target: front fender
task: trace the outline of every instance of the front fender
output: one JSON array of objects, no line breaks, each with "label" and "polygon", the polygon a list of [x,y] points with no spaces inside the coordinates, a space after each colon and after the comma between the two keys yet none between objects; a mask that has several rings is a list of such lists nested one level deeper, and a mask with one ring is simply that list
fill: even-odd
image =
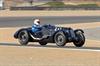
[{"label": "front fender", "polygon": [[14,33],[14,38],[17,39],[18,37],[18,33],[19,35],[20,31],[25,30],[27,29],[23,28],[21,29],[20,29]]},{"label": "front fender", "polygon": [[73,31],[75,32],[75,33],[79,31],[81,31],[83,33],[85,32],[81,29],[77,29]]}]

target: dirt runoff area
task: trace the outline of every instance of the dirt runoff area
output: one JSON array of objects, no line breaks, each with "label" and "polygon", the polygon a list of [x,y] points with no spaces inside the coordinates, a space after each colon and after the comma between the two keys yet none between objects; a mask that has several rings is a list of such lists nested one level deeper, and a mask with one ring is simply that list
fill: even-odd
[{"label": "dirt runoff area", "polygon": [[99,16],[100,16],[100,10],[94,10],[96,11],[90,10],[86,10],[88,11],[82,10],[73,10],[75,11],[70,10],[58,11],[22,11],[24,10],[20,11],[21,10],[16,11],[2,10],[0,12],[0,17],[13,17],[11,16],[16,17],[20,16],[18,17],[22,16],[20,17],[25,16],[96,16],[94,15]]},{"label": "dirt runoff area", "polygon": [[26,46],[20,47],[22,46],[18,46],[14,45],[16,46],[0,46],[0,66],[100,66],[100,52],[85,51],[77,50],[79,51],[75,50],[67,50],[71,48],[67,48],[66,46],[66,48],[48,47],[39,47],[39,45],[36,45],[36,48],[34,45],[30,47],[31,46]]},{"label": "dirt runoff area", "polygon": [[[16,27],[12,28],[0,28],[0,66],[100,66],[100,52],[98,51],[93,51],[96,50],[100,49],[100,42],[99,40],[95,40],[87,39],[85,44],[82,48],[78,48],[74,47],[72,43],[68,44],[66,44],[66,46],[62,48],[58,48],[55,44],[50,44],[50,42],[47,46],[43,47],[36,43],[31,43],[27,46],[21,46],[17,43],[19,42],[13,38],[13,34],[14,34],[16,30],[20,29],[21,27]],[[59,26],[70,27],[70,26],[74,28],[79,28],[84,29],[95,28],[100,27],[100,22],[96,22],[92,23],[87,23],[73,24],[69,24],[57,25]],[[78,49],[80,50],[77,50]]]}]

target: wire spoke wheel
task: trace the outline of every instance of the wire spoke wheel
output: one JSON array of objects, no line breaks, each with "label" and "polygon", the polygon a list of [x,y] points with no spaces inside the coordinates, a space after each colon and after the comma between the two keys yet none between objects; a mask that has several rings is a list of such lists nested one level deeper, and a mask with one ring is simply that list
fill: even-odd
[{"label": "wire spoke wheel", "polygon": [[19,34],[18,36],[20,44],[23,45],[27,45],[28,44],[29,36],[27,31],[26,30],[22,30]]},{"label": "wire spoke wheel", "polygon": [[76,35],[78,39],[78,41],[73,42],[76,47],[82,47],[85,43],[85,37],[83,33],[81,32],[76,32]]},{"label": "wire spoke wheel", "polygon": [[60,32],[56,33],[56,34],[54,38],[56,45],[62,47],[60,46],[65,46],[66,42],[66,38],[63,32]]}]

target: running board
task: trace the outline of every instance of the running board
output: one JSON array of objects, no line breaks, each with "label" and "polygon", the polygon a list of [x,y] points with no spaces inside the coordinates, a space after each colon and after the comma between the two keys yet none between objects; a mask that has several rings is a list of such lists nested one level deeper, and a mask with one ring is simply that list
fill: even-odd
[{"label": "running board", "polygon": [[36,40],[42,40],[42,38],[36,38],[32,35],[30,34],[31,37]]}]

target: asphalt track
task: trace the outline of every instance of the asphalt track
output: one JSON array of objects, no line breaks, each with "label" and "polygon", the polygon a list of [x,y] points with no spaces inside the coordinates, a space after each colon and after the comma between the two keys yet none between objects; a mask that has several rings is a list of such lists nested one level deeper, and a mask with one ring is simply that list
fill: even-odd
[{"label": "asphalt track", "polygon": [[[91,22],[89,23],[94,22],[100,22],[100,16],[55,16],[57,17],[53,16],[48,17],[50,16],[43,16],[45,17],[41,16],[34,16],[32,17],[0,17],[0,27],[18,27],[27,26],[31,26],[33,23],[32,19],[39,18],[41,19],[42,24],[65,24],[80,23],[84,23]],[[93,39],[100,40],[100,34],[99,36],[100,32],[100,28],[91,28],[93,29],[88,29],[84,30],[86,34],[86,36],[89,40],[89,38]],[[97,32],[96,34],[94,33]],[[91,36],[92,35],[94,36]]]},{"label": "asphalt track", "polygon": [[[0,27],[18,27],[27,26],[31,26],[33,23],[32,19],[38,18],[41,19],[42,24],[65,24],[80,23],[85,23],[90,22],[88,23],[95,22],[100,22],[100,16],[55,16],[57,17],[53,16],[35,16],[31,17],[0,17]],[[87,39],[91,39],[100,40],[100,34],[99,36],[100,32],[100,28],[93,28],[89,29],[85,29],[84,32],[85,30],[85,35]],[[96,31],[96,35],[95,33]]]},{"label": "asphalt track", "polygon": [[77,23],[81,23],[94,22],[100,22],[100,16],[56,16],[58,17],[52,16],[44,16],[46,17],[38,16],[34,16],[32,17],[0,17],[0,27],[16,27],[27,26],[31,26],[33,23],[32,19],[39,18],[41,20],[42,24],[68,24]]}]

